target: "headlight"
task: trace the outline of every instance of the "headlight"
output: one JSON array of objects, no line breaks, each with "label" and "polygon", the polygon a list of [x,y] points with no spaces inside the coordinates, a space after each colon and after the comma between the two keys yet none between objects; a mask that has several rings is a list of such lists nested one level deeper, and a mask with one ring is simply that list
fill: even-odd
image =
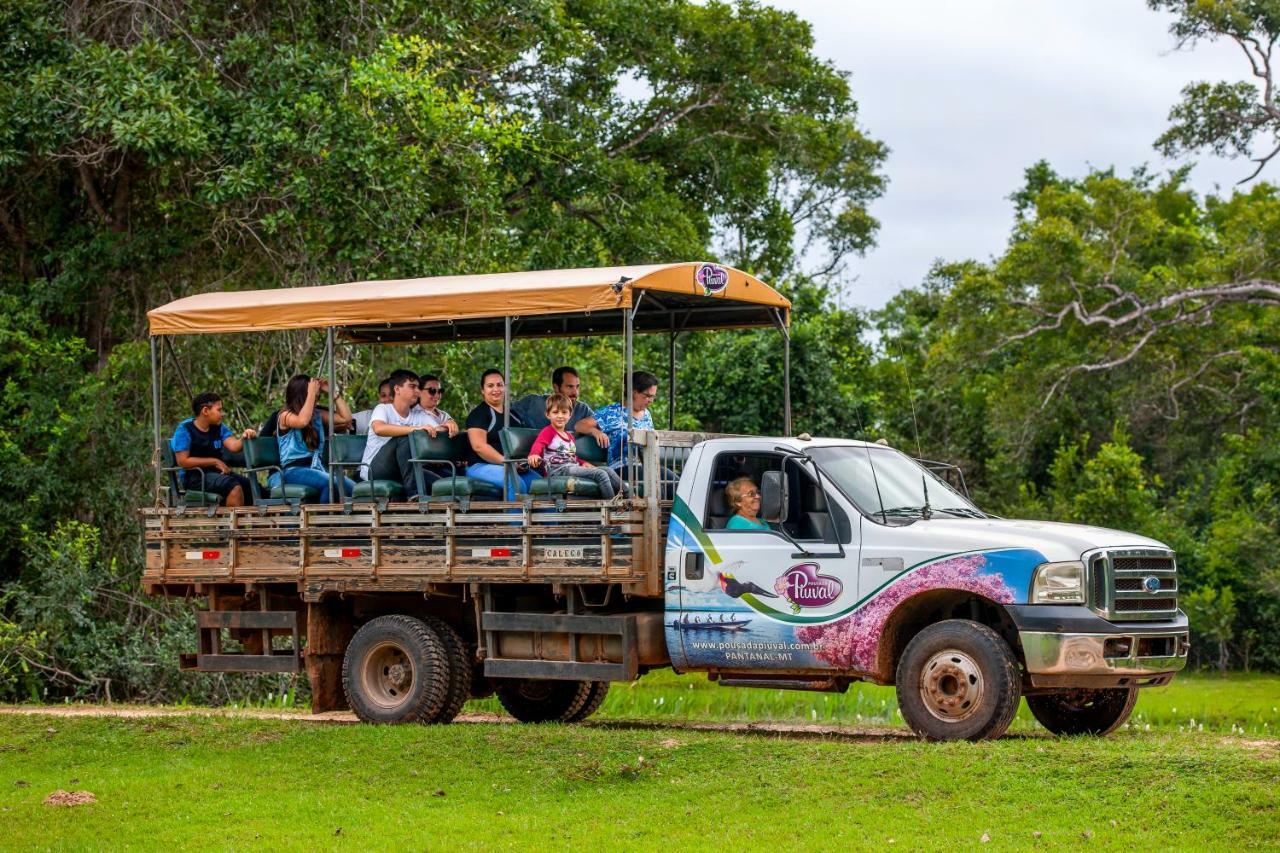
[{"label": "headlight", "polygon": [[1030,603],[1037,604],[1084,603],[1084,583],[1085,569],[1083,563],[1079,561],[1045,563],[1037,567],[1031,587]]}]

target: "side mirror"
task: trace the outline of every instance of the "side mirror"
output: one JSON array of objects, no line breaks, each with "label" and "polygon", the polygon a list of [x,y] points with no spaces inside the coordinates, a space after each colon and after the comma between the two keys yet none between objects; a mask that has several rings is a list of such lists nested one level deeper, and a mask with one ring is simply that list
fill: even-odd
[{"label": "side mirror", "polygon": [[782,523],[787,520],[788,498],[787,479],[782,471],[768,471],[763,473],[761,480],[761,506],[760,515],[763,520],[770,523]]}]

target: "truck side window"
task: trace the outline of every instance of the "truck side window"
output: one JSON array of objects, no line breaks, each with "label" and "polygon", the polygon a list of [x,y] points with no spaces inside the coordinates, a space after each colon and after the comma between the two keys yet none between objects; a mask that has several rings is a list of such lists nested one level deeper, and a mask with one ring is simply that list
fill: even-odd
[{"label": "truck side window", "polygon": [[783,466],[783,457],[777,454],[725,452],[716,457],[704,515],[704,528],[711,530],[723,530],[734,511],[725,498],[725,487],[740,476],[749,476],[758,486],[765,471],[785,470],[788,479],[789,503],[785,531],[797,541],[818,541],[826,543],[849,542],[852,530],[846,515],[838,504],[829,504],[823,489],[810,473],[794,463]]}]

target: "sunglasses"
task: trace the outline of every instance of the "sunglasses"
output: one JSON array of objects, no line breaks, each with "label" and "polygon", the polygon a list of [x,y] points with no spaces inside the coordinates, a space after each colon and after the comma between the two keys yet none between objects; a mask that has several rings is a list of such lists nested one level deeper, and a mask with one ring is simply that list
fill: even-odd
[{"label": "sunglasses", "polygon": [[442,387],[426,387],[421,390],[425,393],[436,395],[444,393]]}]

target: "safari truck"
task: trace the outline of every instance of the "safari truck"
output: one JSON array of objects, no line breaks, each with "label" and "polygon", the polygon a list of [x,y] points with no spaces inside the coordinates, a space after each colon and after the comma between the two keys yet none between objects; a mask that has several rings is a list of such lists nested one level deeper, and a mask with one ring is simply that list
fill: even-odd
[{"label": "safari truck", "polygon": [[[199,599],[197,651],[183,656],[183,667],[205,672],[307,672],[315,712],[348,707],[368,722],[449,722],[469,698],[494,694],[520,722],[580,721],[598,709],[611,684],[661,668],[700,673],[724,686],[842,692],[855,680],[895,685],[903,717],[915,732],[936,740],[1000,737],[1024,695],[1033,714],[1052,732],[1107,734],[1127,719],[1141,687],[1166,684],[1186,663],[1189,627],[1178,606],[1176,556],[1168,546],[1140,535],[1087,526],[996,518],[973,504],[960,480],[884,444],[791,433],[788,300],[751,274],[711,263],[672,264],[418,279],[190,296],[150,311],[156,472],[154,501],[142,510],[146,555],[143,583],[149,594]],[[177,358],[172,335],[323,330],[330,388],[338,388],[334,348],[503,338],[507,372],[517,337],[620,335],[625,365],[621,401],[629,404],[634,335],[666,334],[668,417],[676,411],[677,337],[696,330],[775,328],[783,351],[781,435],[750,437],[632,428],[621,470],[631,494],[603,501],[587,482],[542,478],[516,500],[465,473],[463,439],[412,434],[413,465],[444,475],[409,501],[398,482],[362,482],[343,502],[315,503],[301,487],[269,487],[265,478],[278,463],[274,438],[248,440],[243,464],[257,491],[255,506],[227,508],[213,496],[183,492],[170,457],[161,395],[165,357]],[[757,487],[767,529],[730,530],[726,487],[746,476]],[[334,475],[360,461],[363,437],[329,435],[329,464]],[[504,463],[514,471],[530,450],[531,432],[510,427],[502,432]],[[582,458],[605,465],[594,439],[578,442]]]}]

